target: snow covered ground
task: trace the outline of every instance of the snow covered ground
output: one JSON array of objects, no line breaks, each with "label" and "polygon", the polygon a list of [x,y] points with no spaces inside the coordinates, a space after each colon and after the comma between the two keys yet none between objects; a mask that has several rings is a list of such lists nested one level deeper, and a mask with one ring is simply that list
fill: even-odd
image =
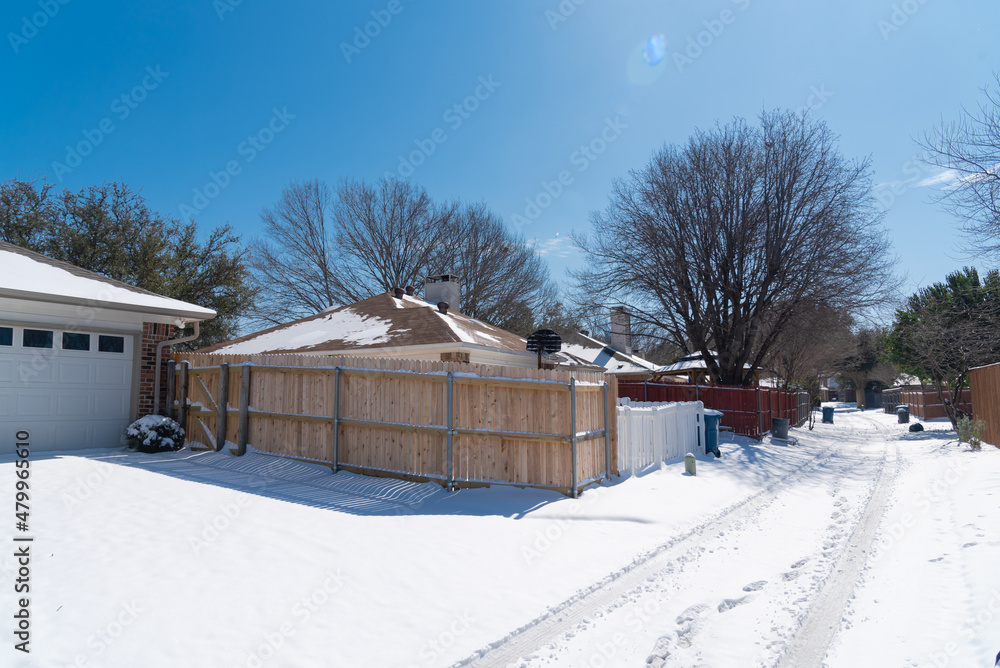
[{"label": "snow covered ground", "polygon": [[[697,477],[685,476],[682,461],[588,491],[576,501],[551,492],[500,487],[446,493],[435,485],[371,478],[254,454],[241,458],[222,453],[135,454],[115,449],[37,455],[32,461],[31,655],[16,652],[11,628],[0,650],[2,666],[687,666],[991,666],[1000,644],[1000,508],[1000,450],[987,445],[980,454],[958,446],[941,423],[927,423],[924,434],[909,434],[892,416],[839,405],[834,424],[792,431],[799,444],[724,440],[722,460],[700,459]],[[11,620],[17,567],[11,548],[0,559],[1,612]],[[0,457],[0,484],[12,497],[16,475],[12,456]],[[2,528],[8,546],[13,545],[14,517]]]}]

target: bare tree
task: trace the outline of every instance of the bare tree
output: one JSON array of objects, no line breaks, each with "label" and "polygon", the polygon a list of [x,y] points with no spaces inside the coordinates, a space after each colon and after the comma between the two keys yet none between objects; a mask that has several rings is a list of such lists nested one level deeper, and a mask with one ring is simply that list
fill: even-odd
[{"label": "bare tree", "polygon": [[471,316],[499,326],[523,329],[555,296],[544,261],[518,236],[509,231],[498,216],[482,204],[434,203],[425,190],[406,181],[383,179],[374,186],[355,181],[344,181],[334,192],[321,182],[290,183],[275,206],[261,212],[267,237],[254,243],[253,255],[261,306],[255,319],[261,323],[278,323],[318,312],[331,306],[352,303],[395,287],[420,286],[427,275],[456,274],[462,283],[462,303],[456,307]]},{"label": "bare tree", "polygon": [[258,290],[258,300],[255,320],[265,323],[278,323],[317,313],[339,302],[335,256],[330,247],[333,199],[328,186],[317,181],[303,183],[293,182],[285,188],[278,203],[271,209],[265,208],[261,214],[267,239],[254,241],[251,246],[251,261]]},{"label": "bare tree", "polygon": [[319,312],[331,306],[352,303],[390,289],[416,283],[428,269],[443,240],[453,212],[451,207],[436,207],[424,190],[401,180],[382,179],[374,188],[362,182],[344,181],[333,193],[326,184],[316,181],[290,183],[274,208],[265,208],[261,215],[267,237],[253,243],[253,264],[261,297],[255,320],[267,323],[279,323]]},{"label": "bare tree", "polygon": [[421,281],[444,244],[455,213],[455,205],[440,206],[434,203],[424,189],[403,180],[382,178],[375,187],[356,181],[343,182],[338,188],[334,213],[336,229],[334,238],[339,261],[338,272],[340,276],[340,303],[350,303],[380,293],[397,286],[416,285]]},{"label": "bare tree", "polygon": [[434,273],[456,273],[461,280],[462,298],[460,309],[463,313],[511,331],[523,329],[525,312],[535,319],[544,315],[546,308],[557,302],[557,291],[550,281],[548,269],[544,261],[521,237],[510,232],[501,218],[482,203],[455,207],[451,226],[432,263]]},{"label": "bare tree", "polygon": [[701,352],[716,383],[749,384],[801,303],[825,301],[831,308],[854,311],[879,304],[895,284],[888,242],[872,197],[869,162],[846,161],[836,150],[834,137],[824,124],[787,112],[762,113],[757,127],[741,120],[693,135],[685,146],[667,146],[657,152],[648,166],[615,183],[608,209],[593,216],[594,236],[576,238],[588,259],[588,268],[576,274],[581,290],[595,302],[626,304],[635,319],[658,326],[669,341],[687,352]]},{"label": "bare tree", "polygon": [[942,124],[924,138],[921,144],[928,152],[928,162],[946,170],[944,175],[946,186],[940,195],[948,210],[962,220],[969,240],[968,249],[972,255],[1000,254],[1000,75],[996,75],[996,88],[984,87],[983,92],[985,99],[974,112],[963,108],[960,118],[955,122]]},{"label": "bare tree", "polygon": [[806,388],[814,398],[818,394],[822,378],[833,374],[836,362],[848,354],[853,344],[851,329],[854,321],[846,311],[830,308],[826,303],[805,301],[791,317],[779,336],[766,361],[765,365],[782,379],[785,390],[792,386]]}]

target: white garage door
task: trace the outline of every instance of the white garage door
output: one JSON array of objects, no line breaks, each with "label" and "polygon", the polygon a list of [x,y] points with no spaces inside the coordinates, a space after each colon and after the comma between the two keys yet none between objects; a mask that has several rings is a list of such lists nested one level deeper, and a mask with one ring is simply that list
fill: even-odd
[{"label": "white garage door", "polygon": [[119,446],[122,429],[129,423],[133,356],[133,337],[114,333],[77,332],[46,328],[42,326],[24,327],[0,323],[0,452],[12,452],[16,432],[29,432],[32,450],[60,450]]}]

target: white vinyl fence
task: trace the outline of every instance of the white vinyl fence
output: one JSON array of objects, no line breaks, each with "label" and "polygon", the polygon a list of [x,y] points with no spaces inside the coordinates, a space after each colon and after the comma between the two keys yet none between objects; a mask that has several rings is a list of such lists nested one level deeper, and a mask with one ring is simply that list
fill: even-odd
[{"label": "white vinyl fence", "polygon": [[704,452],[704,407],[702,402],[676,402],[660,403],[631,401],[627,398],[620,398],[618,409],[618,467],[620,471],[634,473],[648,466],[684,456],[688,452]]}]

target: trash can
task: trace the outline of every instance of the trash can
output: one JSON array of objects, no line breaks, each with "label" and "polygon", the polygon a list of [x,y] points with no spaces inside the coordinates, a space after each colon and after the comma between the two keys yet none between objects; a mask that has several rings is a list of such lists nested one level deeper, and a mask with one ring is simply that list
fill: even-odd
[{"label": "trash can", "polygon": [[788,439],[789,425],[789,420],[784,418],[772,418],[771,435],[776,438],[786,440]]},{"label": "trash can", "polygon": [[909,414],[908,405],[901,405],[896,408],[896,411],[899,424],[905,424],[909,422]]},{"label": "trash can", "polygon": [[834,408],[832,407],[822,407],[822,422],[825,423],[833,424]]},{"label": "trash can", "polygon": [[717,457],[721,457],[721,453],[718,443],[719,426],[723,413],[719,411],[711,409],[704,410],[705,424],[705,450],[706,454],[711,453]]}]

